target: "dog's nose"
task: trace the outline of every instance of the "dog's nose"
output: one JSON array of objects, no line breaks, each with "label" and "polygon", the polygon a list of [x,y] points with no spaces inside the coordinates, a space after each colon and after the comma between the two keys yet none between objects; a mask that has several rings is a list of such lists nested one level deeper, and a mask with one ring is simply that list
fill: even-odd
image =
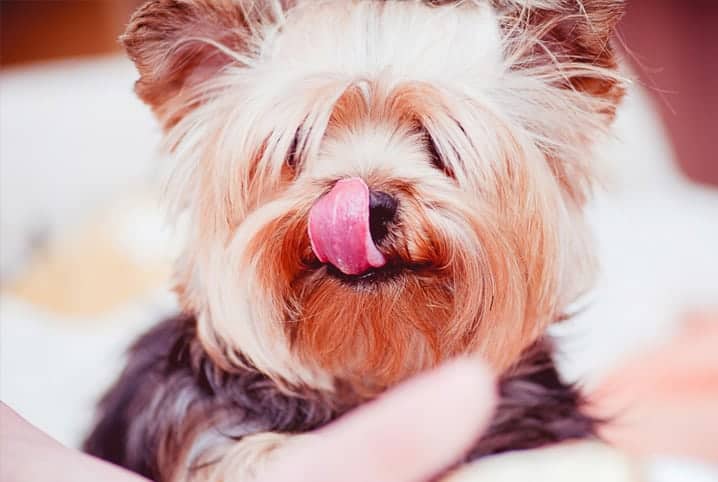
[{"label": "dog's nose", "polygon": [[388,232],[388,225],[394,218],[396,214],[398,205],[397,199],[385,192],[371,190],[370,195],[369,206],[370,214],[369,218],[370,222],[370,231],[373,242],[378,243],[385,238]]}]

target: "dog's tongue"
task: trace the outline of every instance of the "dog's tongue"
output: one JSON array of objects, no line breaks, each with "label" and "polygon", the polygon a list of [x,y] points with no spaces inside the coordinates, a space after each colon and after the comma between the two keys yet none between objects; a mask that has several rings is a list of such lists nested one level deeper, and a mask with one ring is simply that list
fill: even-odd
[{"label": "dog's tongue", "polygon": [[312,248],[319,261],[332,264],[345,274],[352,275],[362,274],[372,267],[381,267],[387,262],[372,240],[370,230],[370,194],[367,184],[360,178],[351,178],[338,181],[329,193],[318,200],[309,212],[309,235]]}]

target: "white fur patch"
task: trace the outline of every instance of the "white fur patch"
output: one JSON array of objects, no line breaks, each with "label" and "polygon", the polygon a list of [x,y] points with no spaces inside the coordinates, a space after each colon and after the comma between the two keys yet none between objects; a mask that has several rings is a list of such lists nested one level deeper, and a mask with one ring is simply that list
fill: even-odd
[{"label": "white fur patch", "polygon": [[383,2],[320,0],[303,1],[287,14],[287,21],[276,35],[270,37],[264,46],[258,67],[267,69],[267,76],[280,74],[284,78],[302,79],[314,75],[348,76],[358,79],[374,79],[388,73],[398,81],[415,80],[437,84],[463,82],[493,83],[502,65],[503,50],[496,14],[489,5],[459,5],[436,8],[417,1],[399,2]]}]

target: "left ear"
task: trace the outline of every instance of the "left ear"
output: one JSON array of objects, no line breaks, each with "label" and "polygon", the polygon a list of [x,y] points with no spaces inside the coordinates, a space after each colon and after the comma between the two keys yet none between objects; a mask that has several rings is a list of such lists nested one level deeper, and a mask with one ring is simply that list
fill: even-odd
[{"label": "left ear", "polygon": [[625,0],[491,0],[500,15],[503,30],[507,38],[509,47],[517,57],[516,69],[546,66],[556,68],[556,84],[601,98],[606,101],[604,113],[612,116],[624,92],[623,83],[608,73],[617,69],[618,63],[611,41],[617,25],[624,12]]},{"label": "left ear", "polygon": [[192,100],[192,92],[194,88],[218,74],[226,66],[254,56],[256,44],[266,26],[276,22],[289,0],[148,0],[134,14],[120,40],[141,75],[135,86],[137,95],[149,105],[166,128],[170,127],[196,106],[196,102]]}]

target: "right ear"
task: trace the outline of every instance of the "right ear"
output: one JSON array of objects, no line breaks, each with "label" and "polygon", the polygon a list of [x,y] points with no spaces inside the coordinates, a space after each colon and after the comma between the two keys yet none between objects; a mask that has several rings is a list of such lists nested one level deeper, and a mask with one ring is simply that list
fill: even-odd
[{"label": "right ear", "polygon": [[616,109],[625,92],[624,82],[609,73],[618,70],[618,59],[611,41],[617,25],[625,10],[625,0],[491,0],[501,15],[503,28],[508,38],[506,42],[513,42],[521,54],[516,60],[516,69],[540,65],[555,67],[556,85],[581,92],[605,100],[603,114],[607,115],[607,121],[612,120]]},{"label": "right ear", "polygon": [[149,0],[135,12],[120,40],[139,71],[140,77],[135,86],[137,95],[151,107],[166,129],[175,124],[190,110],[196,106],[198,101],[193,99],[193,89],[213,77],[227,65],[241,63],[242,59],[251,58],[262,32],[262,28],[277,22],[281,16],[286,0]]}]

